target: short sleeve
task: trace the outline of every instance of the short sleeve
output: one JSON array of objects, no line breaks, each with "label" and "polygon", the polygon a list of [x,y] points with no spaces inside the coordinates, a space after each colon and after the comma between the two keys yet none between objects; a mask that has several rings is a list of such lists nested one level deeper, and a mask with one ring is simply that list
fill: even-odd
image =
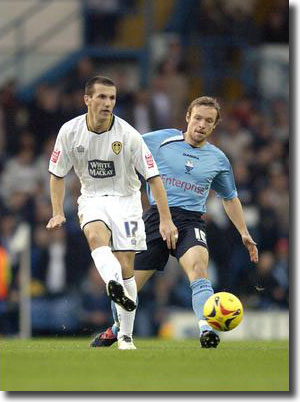
[{"label": "short sleeve", "polygon": [[212,181],[211,189],[216,191],[218,197],[227,200],[229,200],[237,197],[237,191],[231,165],[227,157],[225,155],[220,162],[220,171]]},{"label": "short sleeve", "polygon": [[132,141],[133,161],[136,169],[144,178],[146,180],[159,175],[159,172],[155,161],[153,156],[148,147],[144,141],[142,137],[138,132],[134,133],[132,137]]},{"label": "short sleeve", "polygon": [[55,176],[62,177],[66,176],[69,171],[70,171],[72,167],[72,163],[70,159],[69,153],[70,147],[67,147],[67,131],[65,126],[62,126],[58,134],[54,148],[50,158],[49,167],[49,172],[55,175]]}]

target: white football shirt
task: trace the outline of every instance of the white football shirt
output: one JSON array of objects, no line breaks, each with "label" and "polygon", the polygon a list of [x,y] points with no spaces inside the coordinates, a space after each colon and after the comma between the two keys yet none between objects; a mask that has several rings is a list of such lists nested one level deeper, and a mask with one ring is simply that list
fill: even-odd
[{"label": "white football shirt", "polygon": [[81,184],[81,192],[83,196],[102,196],[106,195],[127,196],[139,191],[141,184],[137,176],[136,169],[146,180],[159,175],[158,169],[150,151],[138,131],[124,120],[114,115],[109,130],[99,134],[89,130],[87,124],[87,113],[65,123],[59,131],[49,164],[49,172],[59,177],[65,177],[73,166]]}]

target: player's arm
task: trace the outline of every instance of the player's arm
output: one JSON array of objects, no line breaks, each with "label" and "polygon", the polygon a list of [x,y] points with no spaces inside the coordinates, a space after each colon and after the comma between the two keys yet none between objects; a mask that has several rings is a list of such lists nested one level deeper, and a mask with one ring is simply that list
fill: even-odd
[{"label": "player's arm", "polygon": [[257,263],[258,261],[258,252],[255,241],[254,241],[249,233],[246,225],[243,211],[241,203],[238,197],[227,200],[223,200],[223,205],[226,213],[240,234],[244,245],[248,249],[251,261]]},{"label": "player's arm", "polygon": [[58,134],[54,148],[49,162],[50,182],[50,193],[52,208],[52,215],[46,227],[48,229],[55,229],[61,227],[66,220],[63,208],[65,193],[65,185],[64,178],[73,166],[69,156],[68,150],[71,148],[67,138],[70,131],[68,123],[65,123],[61,128]]},{"label": "player's arm", "polygon": [[50,179],[50,192],[52,208],[52,217],[49,221],[46,227],[48,229],[55,229],[61,227],[63,223],[65,223],[66,219],[64,213],[63,206],[65,194],[65,185],[64,178],[57,177],[51,174]]},{"label": "player's arm", "polygon": [[148,183],[157,206],[160,217],[160,225],[159,229],[162,237],[167,243],[169,249],[174,248],[175,250],[178,237],[178,232],[172,220],[171,214],[168,205],[167,195],[162,181],[159,175],[158,169],[152,154],[142,137],[135,129],[131,134],[132,144],[132,155],[135,168],[144,178]]},{"label": "player's arm", "polygon": [[160,218],[160,232],[163,240],[167,241],[167,245],[169,249],[173,248],[174,249],[176,248],[176,244],[178,237],[178,233],[177,229],[172,220],[171,214],[169,209],[167,197],[166,192],[161,179],[158,175],[149,179],[148,182],[150,186],[154,200],[155,200],[159,212]]}]

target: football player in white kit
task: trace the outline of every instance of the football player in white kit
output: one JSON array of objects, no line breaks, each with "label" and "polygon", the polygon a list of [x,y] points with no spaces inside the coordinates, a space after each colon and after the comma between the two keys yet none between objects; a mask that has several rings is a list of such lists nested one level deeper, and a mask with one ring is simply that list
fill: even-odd
[{"label": "football player in white kit", "polygon": [[81,184],[81,194],[78,200],[78,214],[81,227],[87,239],[96,268],[106,284],[107,294],[117,305],[118,315],[120,319],[120,330],[118,334],[118,349],[136,349],[132,341],[133,323],[128,317],[129,312],[136,309],[137,290],[134,275],[134,264],[135,252],[147,249],[142,212],[140,185],[136,170],[148,181],[157,204],[160,215],[160,231],[162,238],[166,241],[169,248],[175,248],[178,235],[177,229],[172,221],[165,190],[156,165],[151,153],[139,133],[125,121],[112,113],[116,102],[116,86],[110,79],[102,76],[95,76],[88,81],[85,87],[84,100],[88,110],[86,114],[77,117],[65,123],[59,131],[49,164],[50,180],[50,190],[53,215],[47,225],[48,229],[57,229],[66,221],[63,206],[65,189],[64,178],[73,166]]}]

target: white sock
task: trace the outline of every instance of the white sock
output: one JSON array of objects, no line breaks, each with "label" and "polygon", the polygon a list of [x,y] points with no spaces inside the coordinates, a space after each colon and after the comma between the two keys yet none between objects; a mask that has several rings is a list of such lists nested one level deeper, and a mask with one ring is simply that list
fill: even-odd
[{"label": "white sock", "polygon": [[[126,311],[122,308],[117,305],[116,306],[120,325],[120,329],[118,333],[118,339],[124,335],[126,335],[132,337],[133,330],[136,311],[136,308],[134,311],[130,312]],[[123,279],[124,285],[129,297],[133,300],[136,301],[137,297],[137,288],[135,278],[134,276],[128,279],[124,280]]]},{"label": "white sock", "polygon": [[97,248],[91,252],[92,257],[94,261],[96,267],[101,277],[106,284],[111,280],[115,280],[124,286],[121,266],[119,262],[112,252],[110,247],[106,246],[102,246]]}]

